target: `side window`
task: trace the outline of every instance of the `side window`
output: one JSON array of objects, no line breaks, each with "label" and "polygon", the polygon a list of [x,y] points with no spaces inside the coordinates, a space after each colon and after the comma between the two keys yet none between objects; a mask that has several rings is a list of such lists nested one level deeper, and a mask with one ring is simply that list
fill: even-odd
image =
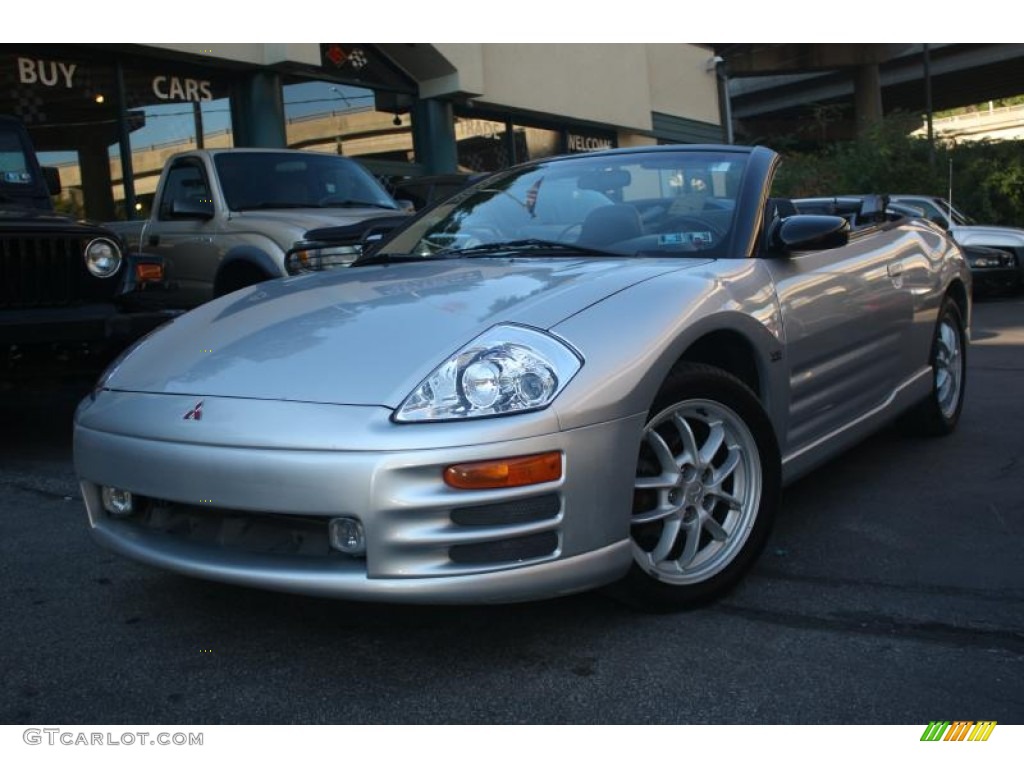
[{"label": "side window", "polygon": [[190,209],[208,205],[212,212],[212,201],[209,186],[202,168],[196,163],[187,161],[176,164],[169,170],[163,192],[159,213],[160,219],[170,219],[174,218],[172,211],[175,203]]}]

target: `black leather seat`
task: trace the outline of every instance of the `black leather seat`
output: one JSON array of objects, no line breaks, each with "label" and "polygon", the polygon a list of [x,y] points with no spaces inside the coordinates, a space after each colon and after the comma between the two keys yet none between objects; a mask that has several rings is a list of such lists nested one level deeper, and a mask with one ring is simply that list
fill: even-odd
[{"label": "black leather seat", "polygon": [[595,247],[599,247],[639,237],[644,233],[642,223],[638,210],[632,206],[623,204],[616,204],[599,207],[589,212],[583,221],[578,243]]}]

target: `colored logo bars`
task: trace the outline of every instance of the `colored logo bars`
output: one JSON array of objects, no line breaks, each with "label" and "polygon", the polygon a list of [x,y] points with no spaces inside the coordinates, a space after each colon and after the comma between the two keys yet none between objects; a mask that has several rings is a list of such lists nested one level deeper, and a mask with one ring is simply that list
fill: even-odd
[{"label": "colored logo bars", "polygon": [[994,721],[937,721],[930,721],[921,737],[920,741],[987,741],[998,722]]}]

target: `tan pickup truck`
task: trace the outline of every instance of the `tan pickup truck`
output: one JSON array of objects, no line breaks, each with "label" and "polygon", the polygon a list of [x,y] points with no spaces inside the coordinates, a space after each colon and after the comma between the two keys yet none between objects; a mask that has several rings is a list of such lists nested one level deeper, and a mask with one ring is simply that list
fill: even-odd
[{"label": "tan pickup truck", "polygon": [[132,249],[163,257],[170,291],[164,304],[187,309],[221,295],[264,280],[350,264],[361,252],[365,242],[405,220],[410,211],[394,201],[367,170],[351,159],[322,153],[269,149],[218,149],[189,151],[172,156],[163,168],[149,220],[110,224]]}]

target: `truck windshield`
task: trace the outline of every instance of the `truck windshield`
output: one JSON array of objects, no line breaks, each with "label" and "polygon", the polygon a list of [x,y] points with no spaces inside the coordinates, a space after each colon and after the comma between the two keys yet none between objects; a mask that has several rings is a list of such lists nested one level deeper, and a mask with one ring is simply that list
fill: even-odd
[{"label": "truck windshield", "polygon": [[229,209],[236,211],[283,208],[362,207],[397,209],[396,205],[379,184],[366,170],[353,161],[338,156],[279,152],[244,152],[232,151],[215,155],[215,162],[223,193]]},{"label": "truck windshield", "polygon": [[18,132],[5,126],[0,125],[0,181],[3,193],[8,194],[12,191],[18,191],[33,192],[36,181],[28,155]]}]

